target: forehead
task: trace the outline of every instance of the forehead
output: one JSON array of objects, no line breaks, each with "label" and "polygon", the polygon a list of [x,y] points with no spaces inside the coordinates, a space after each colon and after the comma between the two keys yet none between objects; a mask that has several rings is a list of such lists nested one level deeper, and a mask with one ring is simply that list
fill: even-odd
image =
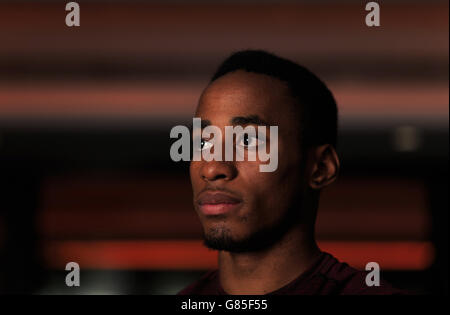
[{"label": "forehead", "polygon": [[240,70],[226,74],[219,78],[207,87],[200,98],[199,104],[196,112],[196,116],[201,118],[210,120],[213,124],[228,121],[233,117],[242,116],[256,115],[274,125],[287,124],[293,119],[293,113],[296,107],[294,98],[290,94],[287,84],[276,78],[263,74],[250,73]]}]

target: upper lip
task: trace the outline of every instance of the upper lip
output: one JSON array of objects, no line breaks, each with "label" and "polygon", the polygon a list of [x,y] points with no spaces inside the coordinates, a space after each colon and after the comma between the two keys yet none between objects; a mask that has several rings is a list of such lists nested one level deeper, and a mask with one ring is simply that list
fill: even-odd
[{"label": "upper lip", "polygon": [[205,192],[201,194],[197,200],[198,205],[208,204],[212,204],[235,203],[240,203],[242,200],[238,198],[222,192],[214,192],[208,191],[210,192]]}]

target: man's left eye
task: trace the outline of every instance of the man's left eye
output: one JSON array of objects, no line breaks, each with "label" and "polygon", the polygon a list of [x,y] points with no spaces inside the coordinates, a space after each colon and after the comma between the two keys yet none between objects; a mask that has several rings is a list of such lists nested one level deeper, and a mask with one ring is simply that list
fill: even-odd
[{"label": "man's left eye", "polygon": [[261,145],[265,142],[255,137],[257,136],[250,136],[247,134],[243,134],[245,135],[241,136],[238,142],[238,145],[251,148],[256,147],[259,145]]}]

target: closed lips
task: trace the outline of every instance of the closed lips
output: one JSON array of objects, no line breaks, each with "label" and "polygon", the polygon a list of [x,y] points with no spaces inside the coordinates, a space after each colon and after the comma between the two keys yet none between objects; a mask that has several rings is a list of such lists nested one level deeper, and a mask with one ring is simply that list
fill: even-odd
[{"label": "closed lips", "polygon": [[212,204],[210,205],[219,204],[236,204],[241,202],[241,200],[239,199],[226,194],[220,193],[203,193],[198,200],[198,204],[201,205]]}]

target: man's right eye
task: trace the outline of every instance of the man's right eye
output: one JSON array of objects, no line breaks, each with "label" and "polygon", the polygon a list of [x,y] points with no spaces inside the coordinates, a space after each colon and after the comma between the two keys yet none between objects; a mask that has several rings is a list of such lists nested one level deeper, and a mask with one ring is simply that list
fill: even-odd
[{"label": "man's right eye", "polygon": [[210,142],[206,140],[203,140],[202,138],[200,145],[201,143],[201,150],[209,149],[211,148],[213,144]]}]

